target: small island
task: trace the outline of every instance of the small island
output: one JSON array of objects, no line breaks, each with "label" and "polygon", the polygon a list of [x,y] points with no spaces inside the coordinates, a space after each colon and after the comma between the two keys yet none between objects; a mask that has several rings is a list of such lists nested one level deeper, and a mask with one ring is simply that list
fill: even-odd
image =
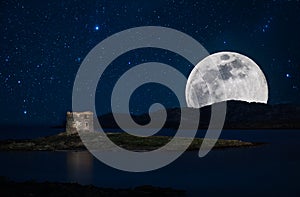
[{"label": "small island", "polygon": [[[43,137],[35,139],[17,140],[8,140],[0,141],[0,151],[59,151],[66,150],[73,151],[87,150],[82,140],[86,140],[91,144],[95,144],[94,149],[101,150],[111,150],[114,148],[110,146],[102,146],[103,143],[96,143],[105,140],[103,133],[94,131],[94,118],[92,112],[68,112],[67,115],[66,131],[52,136]],[[124,132],[116,132],[114,133],[104,133],[108,138],[117,145],[125,149],[133,151],[151,151],[159,148],[171,141],[173,137],[169,136],[160,136],[140,137],[134,136]],[[261,143],[246,142],[238,140],[229,140],[219,139],[214,146],[214,149],[244,147],[248,147],[260,145]],[[199,150],[199,149],[203,142],[203,138],[194,138],[187,150]],[[214,143],[214,140],[207,140],[206,143]],[[180,150],[181,144],[177,144]],[[175,149],[170,150],[178,150],[176,146]]]},{"label": "small island", "polygon": [[[87,150],[85,146],[77,133],[72,134],[68,134],[64,132],[57,135],[28,140],[10,140],[0,141],[0,150],[3,151],[52,151],[71,150],[78,151],[83,150]],[[173,137],[163,136],[153,136],[145,138],[133,136],[126,133],[107,133],[106,135],[116,144],[123,148],[134,151],[149,151],[154,150],[164,145],[170,141]],[[247,147],[256,146],[260,144],[258,143],[246,142],[238,140],[225,140],[219,139],[214,147],[216,149],[224,148]],[[203,140],[202,138],[195,138],[190,146],[187,150],[199,150]],[[89,135],[92,139],[96,140],[95,137],[98,137],[97,132],[89,133]]]}]

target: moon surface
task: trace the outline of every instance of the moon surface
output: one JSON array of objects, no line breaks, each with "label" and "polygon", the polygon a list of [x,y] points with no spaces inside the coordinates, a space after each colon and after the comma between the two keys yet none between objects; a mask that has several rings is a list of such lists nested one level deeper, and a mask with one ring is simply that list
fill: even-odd
[{"label": "moon surface", "polygon": [[268,87],[266,79],[262,71],[254,61],[247,57],[241,54],[233,52],[220,52],[208,56],[196,65],[189,76],[186,86],[185,94],[188,107],[198,108],[215,103],[231,100],[237,100],[249,102],[267,103],[268,99]]}]

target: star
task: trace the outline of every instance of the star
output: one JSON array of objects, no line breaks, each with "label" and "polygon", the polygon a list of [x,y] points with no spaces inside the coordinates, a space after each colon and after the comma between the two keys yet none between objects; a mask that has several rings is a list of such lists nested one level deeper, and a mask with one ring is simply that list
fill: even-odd
[{"label": "star", "polygon": [[25,109],[23,112],[26,116],[27,112]]},{"label": "star", "polygon": [[287,78],[291,78],[291,76],[288,72],[286,75]]},{"label": "star", "polygon": [[272,17],[268,17],[270,18],[268,19],[266,24],[264,24],[262,28],[262,32],[265,33],[270,27],[271,22],[273,18]]},{"label": "star", "polygon": [[97,25],[95,27],[96,32],[97,31],[101,28]]},{"label": "star", "polygon": [[5,58],[5,62],[9,62],[10,58],[10,56],[8,56]]}]

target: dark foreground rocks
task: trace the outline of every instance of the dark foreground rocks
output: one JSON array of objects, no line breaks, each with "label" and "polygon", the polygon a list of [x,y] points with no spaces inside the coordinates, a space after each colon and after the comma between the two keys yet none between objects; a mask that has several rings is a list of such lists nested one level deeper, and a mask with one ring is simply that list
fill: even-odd
[{"label": "dark foreground rocks", "polygon": [[5,178],[1,178],[0,183],[0,197],[13,197],[17,196],[28,197],[35,197],[39,196],[48,197],[130,197],[143,196],[148,197],[159,196],[174,197],[185,196],[185,191],[168,188],[164,188],[149,186],[142,186],[133,188],[123,189],[102,188],[91,185],[82,185],[75,183],[57,183],[45,182],[41,183],[33,181],[19,183],[7,180]]}]

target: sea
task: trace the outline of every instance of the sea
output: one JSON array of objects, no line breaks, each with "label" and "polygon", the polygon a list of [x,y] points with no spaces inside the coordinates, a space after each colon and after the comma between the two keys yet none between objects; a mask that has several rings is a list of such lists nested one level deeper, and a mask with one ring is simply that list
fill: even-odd
[{"label": "sea", "polygon": [[[300,196],[300,130],[222,130],[221,139],[234,139],[253,142],[263,142],[267,144],[254,147],[219,149],[211,151],[208,155],[203,158],[198,158],[198,151],[188,151],[184,153],[176,160],[170,164],[160,169],[148,172],[134,173],[121,171],[108,166],[97,159],[87,151],[58,151],[54,152],[24,151],[13,151],[9,152],[5,151],[0,152],[0,175],[15,181],[24,181],[33,180],[41,182],[47,181],[56,182],[74,182],[86,185],[95,185],[100,187],[119,188],[131,188],[143,185],[148,185],[185,190],[188,196],[287,196]],[[27,139],[40,137],[55,134],[61,132],[61,129],[40,128],[29,128],[6,131],[2,129],[0,139]],[[175,131],[166,129],[161,132],[166,135],[170,134]],[[199,131],[196,137],[203,137],[206,131]],[[111,132],[119,132],[112,129]]]}]

